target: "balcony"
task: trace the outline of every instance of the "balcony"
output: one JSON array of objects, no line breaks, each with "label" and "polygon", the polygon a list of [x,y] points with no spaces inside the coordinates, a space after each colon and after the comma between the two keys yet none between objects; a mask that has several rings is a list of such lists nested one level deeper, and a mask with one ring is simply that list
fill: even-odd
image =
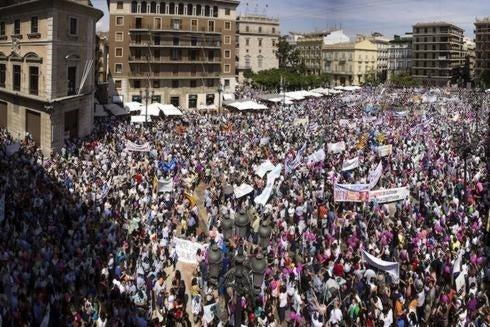
[{"label": "balcony", "polygon": [[221,73],[217,72],[189,72],[181,73],[168,72],[152,73],[148,76],[148,72],[129,72],[128,76],[132,79],[166,79],[173,80],[178,79],[182,80],[189,79],[216,79],[220,78]]},{"label": "balcony", "polygon": [[211,28],[204,26],[196,27],[196,26],[181,24],[164,24],[156,28],[152,25],[136,24],[132,24],[128,27],[130,32],[142,33],[146,33],[150,32],[156,34],[169,32],[173,33],[178,32],[202,33],[215,34],[220,34],[223,30],[220,28]]},{"label": "balcony", "polygon": [[[157,44],[153,43],[149,43],[151,48],[208,48],[221,49],[221,42],[217,41],[218,42],[198,42],[193,44],[192,42],[181,42],[177,45],[173,45],[173,41],[161,41]],[[140,42],[130,41],[129,46],[135,48],[148,48],[147,41]]]},{"label": "balcony", "polygon": [[147,64],[149,60],[151,64],[159,63],[164,64],[221,64],[221,58],[218,57],[214,58],[197,58],[193,60],[188,58],[156,57],[148,58],[143,56],[139,57],[133,56],[128,56],[128,63],[143,63]]}]

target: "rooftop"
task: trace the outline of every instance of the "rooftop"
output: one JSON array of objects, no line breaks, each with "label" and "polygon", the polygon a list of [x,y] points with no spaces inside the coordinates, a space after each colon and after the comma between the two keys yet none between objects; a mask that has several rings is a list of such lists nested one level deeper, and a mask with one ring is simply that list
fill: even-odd
[{"label": "rooftop", "polygon": [[250,14],[244,14],[246,15],[241,15],[237,17],[237,21],[241,21],[248,22],[246,21],[255,22],[260,22],[275,23],[279,24],[279,19],[277,18],[269,17],[264,15]]},{"label": "rooftop", "polygon": [[417,23],[412,27],[431,27],[444,26],[448,26],[452,27],[461,31],[465,31],[463,29],[451,23],[450,23],[442,21],[440,22],[427,22]]}]

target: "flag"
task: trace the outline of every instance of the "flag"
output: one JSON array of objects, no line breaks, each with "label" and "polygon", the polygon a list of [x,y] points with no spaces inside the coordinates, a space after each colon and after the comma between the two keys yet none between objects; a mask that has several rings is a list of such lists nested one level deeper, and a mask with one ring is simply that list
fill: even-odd
[{"label": "flag", "polygon": [[307,145],[306,141],[301,148],[298,151],[294,159],[292,161],[290,157],[286,158],[285,163],[285,170],[286,174],[289,174],[300,165],[303,158],[303,156],[307,146]]}]

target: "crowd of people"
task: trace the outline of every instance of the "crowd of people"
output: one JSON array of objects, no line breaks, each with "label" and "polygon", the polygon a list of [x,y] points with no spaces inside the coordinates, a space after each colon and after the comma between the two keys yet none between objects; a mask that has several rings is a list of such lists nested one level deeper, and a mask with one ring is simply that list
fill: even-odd
[{"label": "crowd of people", "polygon": [[[16,141],[4,129],[0,133],[0,201],[4,197],[4,214],[0,213],[0,325],[10,326],[171,326],[175,325],[220,326],[233,325],[239,308],[244,326],[490,326],[487,157],[488,95],[462,90],[364,88],[355,92],[301,100],[290,106],[273,105],[265,112],[226,112],[222,114],[185,113],[182,118],[157,120],[147,125],[130,125],[126,120],[113,117],[97,120],[91,136],[69,142],[58,152],[46,157],[27,136],[14,154],[5,150]],[[262,253],[268,262],[259,296],[236,297],[232,286],[209,284],[208,248],[215,243],[224,255],[219,280],[233,266],[238,246],[243,246],[249,258]],[[408,188],[409,196],[394,202],[336,199],[334,185],[365,185],[371,182],[371,174],[381,162],[382,173],[371,190]],[[196,254],[195,271],[179,271],[176,237],[204,245]],[[248,211],[250,222],[246,237],[223,239],[223,217],[234,219],[241,212]],[[263,249],[257,244],[260,223],[266,219],[273,227],[268,246]],[[256,168],[268,160],[281,174],[269,185],[267,175],[258,176]],[[253,187],[253,191],[237,198],[232,191],[245,183]],[[313,162],[307,157],[323,149],[326,157]],[[273,189],[263,204],[256,201],[270,185]],[[378,147],[391,144],[391,153],[380,155]],[[385,262],[396,263],[397,271],[385,268]],[[345,165],[354,158],[359,163],[352,169]],[[259,92],[247,91],[250,97]],[[338,151],[335,144],[345,145]]]}]

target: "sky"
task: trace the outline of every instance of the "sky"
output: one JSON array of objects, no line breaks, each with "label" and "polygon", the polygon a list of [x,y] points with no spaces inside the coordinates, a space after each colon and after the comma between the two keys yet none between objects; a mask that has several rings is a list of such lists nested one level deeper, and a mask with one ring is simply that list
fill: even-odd
[{"label": "sky", "polygon": [[[358,34],[369,34],[373,32],[379,32],[387,37],[391,37],[395,34],[399,35],[411,31],[411,26],[418,22],[445,21],[455,24],[465,30],[465,36],[473,38],[474,22],[476,18],[483,18],[490,15],[490,0],[242,0],[237,10],[239,14],[263,14],[280,19],[281,33],[317,31],[332,28],[342,28],[347,35],[352,36]],[[92,0],[94,6],[104,11],[104,17],[97,23],[97,29],[101,31],[108,31],[108,13],[106,0]]]}]

